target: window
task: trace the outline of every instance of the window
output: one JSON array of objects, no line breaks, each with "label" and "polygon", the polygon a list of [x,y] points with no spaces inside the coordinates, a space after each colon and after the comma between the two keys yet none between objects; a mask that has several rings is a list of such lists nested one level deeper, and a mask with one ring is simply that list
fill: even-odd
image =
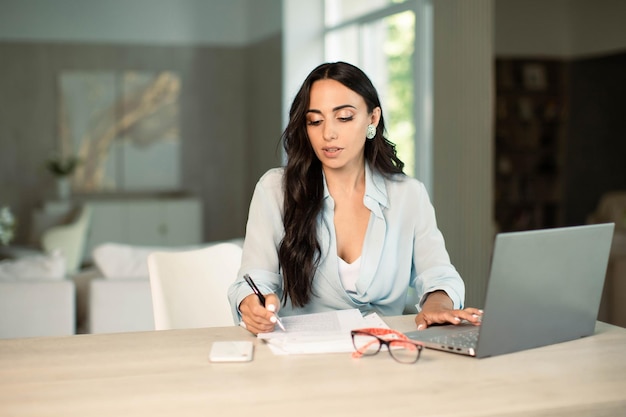
[{"label": "window", "polygon": [[409,2],[388,0],[325,0],[324,5],[325,22],[324,37],[325,61],[346,61],[358,66],[366,72],[378,90],[384,111],[388,139],[396,144],[399,157],[405,164],[405,172],[413,177],[416,173],[415,164],[415,118],[414,87],[415,12]]}]

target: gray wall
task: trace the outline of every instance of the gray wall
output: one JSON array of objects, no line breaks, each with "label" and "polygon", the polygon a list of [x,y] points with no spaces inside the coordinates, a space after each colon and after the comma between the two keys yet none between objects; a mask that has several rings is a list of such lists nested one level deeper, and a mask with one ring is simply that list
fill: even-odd
[{"label": "gray wall", "polygon": [[[245,146],[247,153],[247,177],[245,181],[245,198],[249,199],[256,183],[260,176],[270,167],[282,165],[282,144],[279,143],[283,125],[283,119],[287,111],[282,109],[282,36],[278,35],[265,41],[259,42],[246,49],[246,64],[245,68],[246,90],[244,94],[244,99],[247,104],[247,128]],[[249,200],[245,200],[245,204],[247,209]]]},{"label": "gray wall", "polygon": [[57,77],[61,70],[172,70],[180,74],[182,81],[181,107],[182,169],[182,189],[201,198],[204,203],[205,241],[243,236],[249,200],[254,183],[262,171],[280,163],[280,156],[275,150],[281,127],[281,35],[276,35],[245,46],[147,46],[104,44],[51,43],[6,41],[0,43],[0,205],[9,204],[15,211],[20,221],[16,243],[28,243],[30,212],[47,198],[54,197],[54,180],[43,168],[44,159],[57,147]]},{"label": "gray wall", "polygon": [[431,196],[437,215],[437,222],[446,240],[446,246],[453,263],[465,281],[467,306],[483,307],[494,233],[493,220],[493,188],[492,184],[493,168],[493,85],[493,0],[471,1],[455,0],[434,2],[434,20],[433,129],[433,191]]}]

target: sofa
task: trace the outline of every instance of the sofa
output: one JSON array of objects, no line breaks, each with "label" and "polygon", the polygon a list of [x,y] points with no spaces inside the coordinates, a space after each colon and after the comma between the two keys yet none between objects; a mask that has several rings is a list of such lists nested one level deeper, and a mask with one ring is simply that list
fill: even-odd
[{"label": "sofa", "polygon": [[6,259],[0,262],[0,339],[48,336],[67,336],[75,333],[75,284],[66,274],[65,258],[58,252],[36,254],[28,254],[16,259]]},{"label": "sofa", "polygon": [[83,252],[91,216],[91,209],[84,207],[77,207],[56,224],[50,225],[41,233],[39,245],[27,246],[0,246],[0,314],[0,338],[9,338],[70,335],[75,333],[76,309],[75,284],[70,276],[78,270]]},{"label": "sofa", "polygon": [[[129,245],[111,242],[96,246],[92,251],[93,267],[82,271],[72,277],[76,287],[77,317],[77,333],[112,333],[154,330],[154,323],[150,285],[147,263],[147,258],[150,253],[157,251],[174,251],[189,250],[213,245],[224,241],[213,241],[201,245],[168,247]],[[243,238],[229,239],[228,241],[243,246]]]}]

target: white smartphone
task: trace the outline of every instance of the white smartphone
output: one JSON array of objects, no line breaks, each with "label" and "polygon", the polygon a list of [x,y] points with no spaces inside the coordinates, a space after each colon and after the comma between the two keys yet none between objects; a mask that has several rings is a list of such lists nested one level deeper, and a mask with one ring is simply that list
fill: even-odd
[{"label": "white smartphone", "polygon": [[253,356],[253,341],[219,341],[217,342],[213,342],[209,357],[210,362],[244,362],[251,361]]}]

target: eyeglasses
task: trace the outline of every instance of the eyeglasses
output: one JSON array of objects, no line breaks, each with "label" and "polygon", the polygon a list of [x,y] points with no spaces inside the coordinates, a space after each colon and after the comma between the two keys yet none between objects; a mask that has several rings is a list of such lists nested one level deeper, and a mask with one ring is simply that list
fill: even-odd
[{"label": "eyeglasses", "polygon": [[383,345],[386,346],[391,356],[398,362],[408,364],[417,362],[421,354],[424,344],[410,339],[405,335],[395,330],[378,328],[365,328],[351,331],[352,340],[355,350],[351,356],[357,358],[374,355],[378,353]]}]

